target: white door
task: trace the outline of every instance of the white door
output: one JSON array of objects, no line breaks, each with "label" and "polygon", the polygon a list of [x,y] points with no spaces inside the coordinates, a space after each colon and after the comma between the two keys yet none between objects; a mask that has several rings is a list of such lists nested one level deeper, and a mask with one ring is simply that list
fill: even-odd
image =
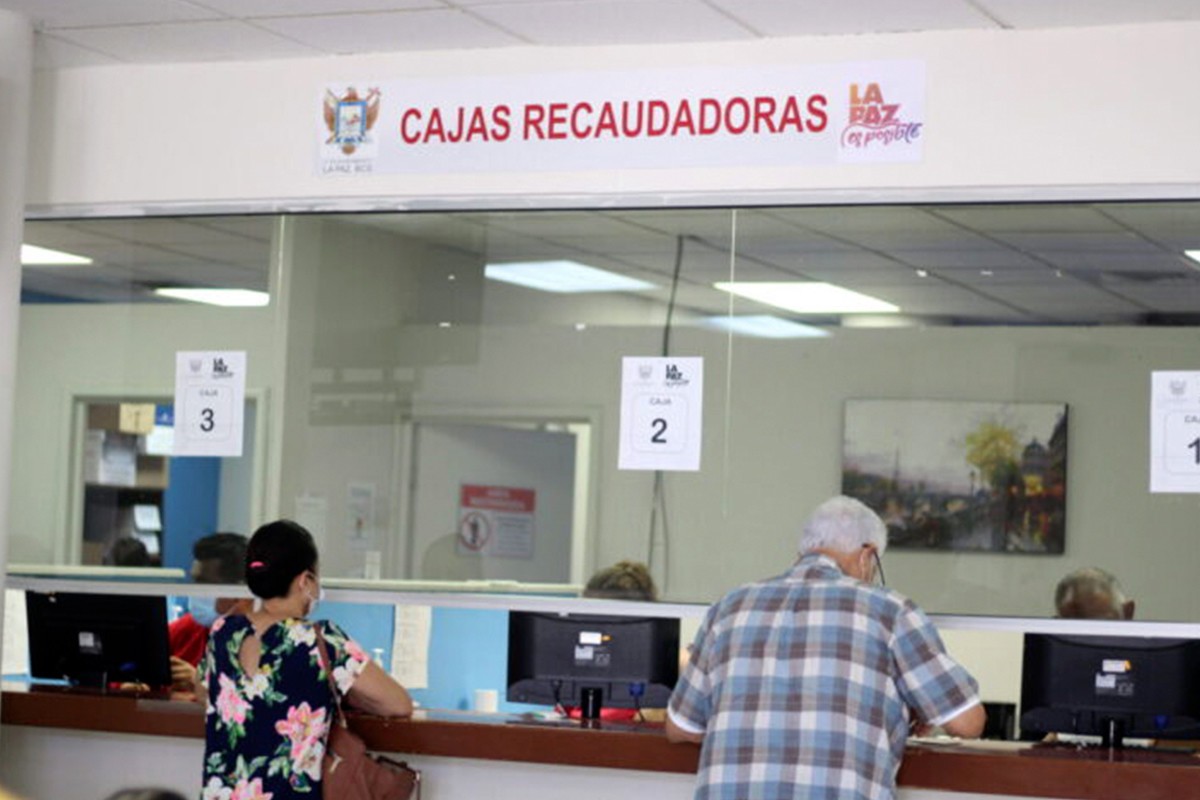
[{"label": "white door", "polygon": [[414,425],[414,480],[409,564],[412,578],[431,580],[493,579],[548,583],[568,583],[570,576],[574,518],[576,438],[572,433],[535,430],[498,426],[421,423]]}]

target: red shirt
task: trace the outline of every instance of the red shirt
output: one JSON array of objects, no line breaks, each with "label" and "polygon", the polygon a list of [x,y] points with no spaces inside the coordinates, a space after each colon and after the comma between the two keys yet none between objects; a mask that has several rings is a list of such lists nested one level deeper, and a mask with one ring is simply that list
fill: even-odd
[{"label": "red shirt", "polygon": [[[600,721],[637,722],[639,715],[638,710],[630,708],[623,708],[602,706],[600,710]],[[578,706],[564,706],[563,709],[567,714],[570,719],[581,719],[581,708]]]},{"label": "red shirt", "polygon": [[189,612],[169,624],[168,629],[170,654],[183,660],[194,666],[198,665],[207,645],[209,633],[208,628],[198,623]]}]

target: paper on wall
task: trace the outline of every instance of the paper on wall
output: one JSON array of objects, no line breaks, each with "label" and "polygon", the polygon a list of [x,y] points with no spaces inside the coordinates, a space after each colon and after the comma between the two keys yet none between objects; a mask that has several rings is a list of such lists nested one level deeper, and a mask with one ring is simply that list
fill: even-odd
[{"label": "paper on wall", "polygon": [[428,687],[428,653],[431,628],[432,608],[428,606],[396,605],[394,609],[394,624],[391,667],[391,674],[405,689],[422,689]]},{"label": "paper on wall", "polygon": [[1200,371],[1153,371],[1151,383],[1150,489],[1152,493],[1200,493]]},{"label": "paper on wall", "polygon": [[151,503],[149,504],[135,504],[133,508],[134,514],[134,527],[140,531],[162,531],[161,517],[158,505]]},{"label": "paper on wall", "polygon": [[328,503],[325,497],[314,495],[302,495],[296,497],[294,507],[295,521],[309,531],[318,547],[318,551],[324,546],[326,529],[328,524]]},{"label": "paper on wall", "polygon": [[29,673],[28,645],[28,635],[25,596],[25,591],[8,589],[5,591],[4,606],[3,655],[0,674],[9,675],[23,675]]}]

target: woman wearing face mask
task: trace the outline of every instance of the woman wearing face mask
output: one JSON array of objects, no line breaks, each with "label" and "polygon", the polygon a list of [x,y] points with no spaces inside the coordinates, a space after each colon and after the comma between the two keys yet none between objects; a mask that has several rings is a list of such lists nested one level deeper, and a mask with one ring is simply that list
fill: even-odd
[{"label": "woman wearing face mask", "polygon": [[294,522],[282,520],[259,527],[251,539],[246,552],[246,583],[261,601],[257,610],[223,617],[214,623],[200,670],[203,697],[207,697],[203,800],[267,800],[321,797],[322,760],[336,705],[323,666],[318,641],[324,640],[337,692],[351,705],[376,715],[409,716],[413,708],[408,693],[379,667],[336,624],[309,620],[321,596],[317,552],[310,533]]}]

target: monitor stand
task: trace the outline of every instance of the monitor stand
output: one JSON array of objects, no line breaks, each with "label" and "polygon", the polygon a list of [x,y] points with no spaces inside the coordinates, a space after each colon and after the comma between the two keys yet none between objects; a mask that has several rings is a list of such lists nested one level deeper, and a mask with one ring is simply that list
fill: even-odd
[{"label": "monitor stand", "polygon": [[1122,749],[1124,746],[1124,739],[1126,727],[1124,720],[1113,718],[1104,718],[1102,722],[1101,747],[1112,749]]}]

